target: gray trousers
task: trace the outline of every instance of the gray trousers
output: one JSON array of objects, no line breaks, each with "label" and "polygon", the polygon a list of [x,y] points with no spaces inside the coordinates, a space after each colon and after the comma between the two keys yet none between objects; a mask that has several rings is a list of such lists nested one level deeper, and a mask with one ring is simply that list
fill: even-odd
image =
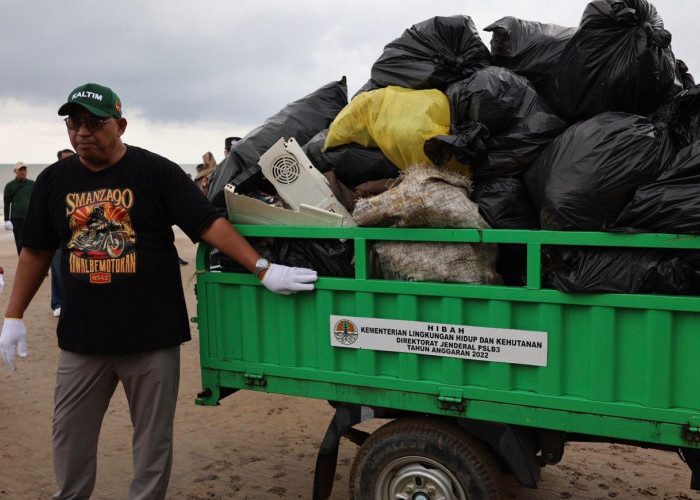
[{"label": "gray trousers", "polygon": [[129,500],[153,500],[165,498],[172,464],[173,424],[179,384],[180,348],[176,347],[131,355],[89,355],[60,351],[54,400],[53,439],[53,464],[59,490],[53,495],[52,500],[89,499],[96,481],[98,439],[103,418],[117,385],[121,381],[127,398],[133,429],[132,447],[134,476],[129,488]]}]

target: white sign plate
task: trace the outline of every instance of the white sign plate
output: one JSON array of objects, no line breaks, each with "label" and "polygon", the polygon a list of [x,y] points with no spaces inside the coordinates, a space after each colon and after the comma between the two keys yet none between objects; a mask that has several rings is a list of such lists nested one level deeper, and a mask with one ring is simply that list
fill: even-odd
[{"label": "white sign plate", "polygon": [[411,321],[330,315],[330,338],[332,346],[458,358],[465,359],[537,366],[547,366],[547,332],[496,328]]}]

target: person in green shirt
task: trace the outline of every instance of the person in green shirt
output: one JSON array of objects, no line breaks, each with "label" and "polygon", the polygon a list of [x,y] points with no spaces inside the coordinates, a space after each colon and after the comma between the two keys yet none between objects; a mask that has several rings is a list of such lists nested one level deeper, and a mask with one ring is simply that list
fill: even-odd
[{"label": "person in green shirt", "polygon": [[27,179],[27,165],[20,161],[15,164],[14,169],[16,178],[5,185],[4,192],[4,226],[6,230],[12,230],[14,234],[14,238],[18,255],[20,254],[21,250],[20,238],[25,217],[34,184],[33,180]]}]

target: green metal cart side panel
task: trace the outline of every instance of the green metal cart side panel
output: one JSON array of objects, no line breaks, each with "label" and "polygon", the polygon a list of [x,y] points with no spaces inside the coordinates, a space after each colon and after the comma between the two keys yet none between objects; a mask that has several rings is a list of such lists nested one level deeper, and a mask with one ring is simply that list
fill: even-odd
[{"label": "green metal cart side panel", "polygon": [[[547,245],[569,245],[700,249],[700,238],[685,235],[581,233],[496,230],[461,230],[239,226],[240,232],[249,237],[344,238],[355,242],[355,278],[319,278],[315,292],[281,296],[269,292],[251,275],[208,271],[208,246],[199,247],[197,290],[203,389],[209,389],[212,396],[199,399],[199,404],[216,404],[223,386],[493,421],[672,446],[697,446],[700,393],[695,382],[700,379],[700,365],[696,358],[700,348],[700,297],[610,294],[569,294],[540,288],[540,249]],[[425,322],[547,332],[548,347],[546,367],[331,346],[330,315]],[[521,244],[528,246],[528,284],[523,287],[389,281],[371,278],[369,251],[373,240],[495,242]],[[442,407],[445,400],[460,403]]]}]

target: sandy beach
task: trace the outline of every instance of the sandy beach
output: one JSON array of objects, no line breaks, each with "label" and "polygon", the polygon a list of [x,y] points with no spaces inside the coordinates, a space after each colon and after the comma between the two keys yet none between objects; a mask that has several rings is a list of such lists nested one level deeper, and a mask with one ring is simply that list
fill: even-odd
[{"label": "sandy beach", "polygon": [[[183,345],[181,386],[175,427],[176,438],[174,463],[168,498],[188,500],[311,498],[316,453],[332,414],[330,406],[324,401],[242,391],[224,399],[219,407],[200,407],[193,403],[200,386],[197,325],[191,324],[193,341]],[[58,350],[55,337],[56,321],[49,307],[50,284],[47,278],[28,310],[25,319],[28,332],[28,357],[17,361],[18,370],[12,374],[3,361],[0,367],[0,500],[48,499],[54,490],[50,445],[53,389]],[[570,444],[561,463],[543,469],[539,490],[518,487],[511,478],[506,479],[511,499],[600,499],[619,498],[700,499],[700,493],[690,490],[690,471],[677,455],[634,447],[605,444]],[[93,500],[125,499],[131,475],[131,426],[123,391],[118,387],[104,422],[99,448],[98,477]],[[190,317],[196,314],[194,283],[196,247],[178,230],[176,236],[179,253],[190,264],[181,267]],[[0,234],[0,263],[5,269],[5,289],[0,297],[0,306],[4,312],[18,261],[10,231]],[[343,439],[332,499],[348,500],[347,481],[357,446]],[[372,429],[383,422],[368,422],[363,429]]]}]

